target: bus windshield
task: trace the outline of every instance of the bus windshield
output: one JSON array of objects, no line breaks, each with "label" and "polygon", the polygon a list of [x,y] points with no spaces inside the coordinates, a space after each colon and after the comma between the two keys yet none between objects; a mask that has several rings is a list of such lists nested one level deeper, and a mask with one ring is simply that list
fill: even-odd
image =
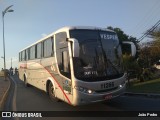
[{"label": "bus windshield", "polygon": [[110,31],[94,30],[87,30],[77,29],[75,30],[70,30],[70,37],[73,38],[77,39],[79,43],[79,57],[73,57],[74,74],[77,79],[85,81],[100,81],[114,79],[123,76],[122,58],[121,56],[122,54],[121,49],[119,43],[118,37],[117,37],[116,33]]}]

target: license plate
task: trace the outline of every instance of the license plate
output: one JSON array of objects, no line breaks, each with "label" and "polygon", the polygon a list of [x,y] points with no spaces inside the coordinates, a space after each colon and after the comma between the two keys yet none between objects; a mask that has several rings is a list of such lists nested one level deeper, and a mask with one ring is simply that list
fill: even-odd
[{"label": "license plate", "polygon": [[112,95],[111,94],[109,95],[104,96],[105,101],[106,100],[108,100],[112,99]]}]

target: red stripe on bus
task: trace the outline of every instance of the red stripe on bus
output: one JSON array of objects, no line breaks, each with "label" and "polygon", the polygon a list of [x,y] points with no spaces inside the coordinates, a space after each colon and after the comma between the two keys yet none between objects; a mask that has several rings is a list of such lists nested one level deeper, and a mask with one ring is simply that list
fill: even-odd
[{"label": "red stripe on bus", "polygon": [[27,69],[27,67],[24,67],[20,66],[20,68]]},{"label": "red stripe on bus", "polygon": [[[45,68],[42,64],[38,63],[39,64],[49,73],[56,82],[63,93],[67,100],[70,105],[71,103],[71,102],[68,97],[65,93],[60,85],[56,79],[50,72],[47,68]],[[20,66],[20,68],[25,68],[21,66]],[[26,67],[27,69],[27,65],[26,63]],[[37,62],[36,61],[36,63],[37,63]],[[21,63],[21,65],[22,65],[22,64]],[[24,65],[24,64],[23,63],[23,65]]]},{"label": "red stripe on bus", "polygon": [[71,102],[68,97],[65,93],[60,85],[56,79],[49,71],[49,70],[42,65],[40,66],[42,66],[46,69],[48,73],[52,76],[58,85],[61,90],[68,101],[69,104],[71,104]]},{"label": "red stripe on bus", "polygon": [[66,95],[64,91],[54,76],[50,73],[48,69],[45,68],[48,72],[54,79],[63,93],[68,101],[69,103],[70,105],[71,103],[67,95]]},{"label": "red stripe on bus", "polygon": [[20,63],[20,68],[27,69],[27,64],[26,63],[22,63],[21,65]]}]

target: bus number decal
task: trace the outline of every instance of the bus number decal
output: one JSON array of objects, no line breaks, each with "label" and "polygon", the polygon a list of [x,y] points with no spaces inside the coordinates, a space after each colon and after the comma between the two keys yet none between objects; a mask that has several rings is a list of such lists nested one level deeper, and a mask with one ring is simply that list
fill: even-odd
[{"label": "bus number decal", "polygon": [[107,83],[101,84],[101,89],[106,89],[115,87],[114,86],[114,82],[109,82]]}]

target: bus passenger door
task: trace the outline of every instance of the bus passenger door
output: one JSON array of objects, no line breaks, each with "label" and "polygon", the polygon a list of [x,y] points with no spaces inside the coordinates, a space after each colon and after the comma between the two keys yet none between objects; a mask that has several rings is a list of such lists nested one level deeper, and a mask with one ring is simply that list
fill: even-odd
[{"label": "bus passenger door", "polygon": [[[71,96],[72,91],[71,86],[72,85],[71,78],[70,66],[68,46],[68,42],[66,40],[67,36],[65,32],[61,32],[63,33],[57,33],[56,36],[56,54],[58,66],[57,66],[59,70],[59,77],[58,81],[63,90],[63,94],[67,94],[63,96],[64,101],[69,102],[68,99],[71,100],[72,94]],[[68,98],[65,97],[67,96]]]}]

